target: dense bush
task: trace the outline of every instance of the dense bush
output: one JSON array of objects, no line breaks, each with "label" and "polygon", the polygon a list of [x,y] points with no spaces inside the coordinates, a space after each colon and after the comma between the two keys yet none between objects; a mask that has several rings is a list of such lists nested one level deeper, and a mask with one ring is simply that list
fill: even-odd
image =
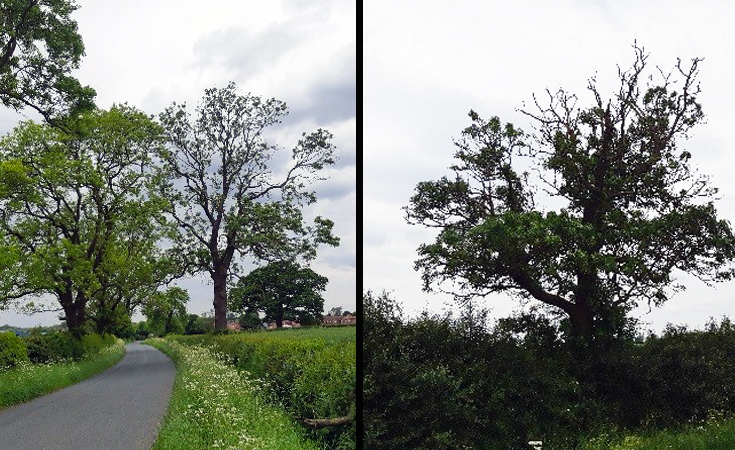
[{"label": "dense bush", "polygon": [[579,427],[575,414],[579,398],[577,385],[567,373],[563,359],[557,357],[553,351],[537,352],[530,345],[526,348],[508,333],[490,334],[481,316],[467,315],[458,319],[448,316],[424,316],[404,323],[400,310],[386,295],[378,296],[368,293],[363,300],[364,327],[363,334],[363,413],[365,446],[372,449],[467,448],[501,449],[524,448],[529,440],[538,439],[548,442],[553,439],[567,443],[568,435]]},{"label": "dense bush", "polygon": [[32,335],[25,338],[28,356],[31,362],[36,363],[47,363],[66,359],[77,360],[87,355],[96,353],[103,348],[108,346],[114,344],[116,338],[112,335],[106,335],[102,336],[95,334],[88,334],[78,338],[68,332],[58,332],[40,335]]},{"label": "dense bush", "polygon": [[365,446],[372,449],[467,448],[500,449],[526,449],[528,440],[543,440],[545,449],[573,449],[587,437],[610,429],[633,430],[679,426],[706,419],[710,415],[735,415],[735,327],[726,319],[719,324],[711,322],[705,331],[689,332],[681,328],[669,327],[662,336],[636,340],[630,336],[572,345],[564,336],[563,326],[538,315],[528,314],[502,320],[490,328],[482,314],[464,314],[458,318],[426,314],[406,321],[395,302],[386,295],[363,295],[363,416]]},{"label": "dense bush", "polygon": [[0,333],[0,371],[5,369],[14,367],[20,363],[29,361],[26,347],[22,339],[18,337],[12,332]]}]

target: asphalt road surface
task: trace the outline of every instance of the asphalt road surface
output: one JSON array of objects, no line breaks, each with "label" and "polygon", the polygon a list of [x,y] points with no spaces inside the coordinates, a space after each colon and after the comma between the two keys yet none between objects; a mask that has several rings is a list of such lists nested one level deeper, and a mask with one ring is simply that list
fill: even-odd
[{"label": "asphalt road surface", "polygon": [[72,386],[7,409],[0,413],[0,448],[18,450],[128,450],[149,449],[155,440],[159,424],[165,415],[175,376],[175,367],[167,356],[150,346],[135,343],[127,345],[126,355],[118,364],[95,376]]}]

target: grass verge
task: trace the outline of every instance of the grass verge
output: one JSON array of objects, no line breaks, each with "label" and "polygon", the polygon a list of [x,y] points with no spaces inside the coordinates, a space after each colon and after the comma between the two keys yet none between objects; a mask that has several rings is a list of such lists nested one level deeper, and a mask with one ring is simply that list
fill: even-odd
[{"label": "grass verge", "polygon": [[730,450],[735,449],[735,419],[716,421],[701,425],[693,425],[681,430],[665,430],[652,432],[645,434],[624,436],[615,434],[599,436],[593,439],[584,446],[583,450],[658,450],[662,449],[671,450]]},{"label": "grass verge", "polygon": [[187,449],[219,449],[317,450],[317,445],[306,438],[284,410],[269,404],[261,397],[261,384],[256,380],[246,378],[233,367],[219,360],[206,349],[198,346],[186,346],[162,339],[150,339],[144,342],[161,350],[173,359],[177,367],[177,374],[168,411],[152,450]]},{"label": "grass verge", "polygon": [[0,408],[7,407],[74,384],[99,373],[119,362],[125,354],[124,342],[118,339],[117,343],[109,347],[101,349],[99,353],[84,358],[78,361],[63,361],[45,364],[38,364],[24,363],[13,369],[0,372]]}]

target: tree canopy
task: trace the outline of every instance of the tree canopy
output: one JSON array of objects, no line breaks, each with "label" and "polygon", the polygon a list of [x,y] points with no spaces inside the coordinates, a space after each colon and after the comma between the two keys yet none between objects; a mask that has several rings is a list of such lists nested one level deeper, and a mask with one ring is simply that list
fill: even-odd
[{"label": "tree canopy", "polygon": [[[735,239],[729,222],[717,218],[714,202],[716,189],[690,166],[691,153],[677,145],[705,118],[697,98],[700,90],[696,80],[700,59],[693,59],[688,66],[679,61],[671,72],[659,71],[660,79],[646,83],[647,53],[636,45],[635,62],[629,70],[619,70],[620,90],[605,102],[592,78],[587,89],[593,98],[590,107],[578,107],[578,97],[563,90],[548,93],[548,105],[535,98],[536,111],[521,111],[535,123],[535,133],[528,135],[512,124],[503,124],[497,116],[484,121],[477,112],[470,111],[471,125],[462,132],[462,138],[455,142],[457,163],[450,167],[455,176],[419,183],[405,211],[408,222],[440,229],[434,243],[421,245],[416,266],[428,291],[447,281],[456,283],[455,295],[473,297],[503,291],[539,301],[569,319],[573,335],[590,337],[600,333],[615,334],[625,328],[629,311],[641,302],[659,306],[680,288],[673,275],[677,269],[707,281],[730,280],[734,271],[726,264],[735,257]],[[539,205],[542,193],[554,204],[564,205],[555,210]],[[521,173],[519,163],[530,163],[533,171]]]},{"label": "tree canopy", "polygon": [[323,309],[324,300],[321,296],[328,282],[327,278],[319,275],[310,269],[288,261],[278,261],[256,269],[238,281],[236,286],[231,293],[230,305],[232,310],[247,313],[265,313],[265,321],[274,321],[278,328],[282,327],[283,319],[298,320],[303,323],[311,323],[320,321]]},{"label": "tree canopy", "polygon": [[315,194],[305,189],[308,183],[322,179],[318,173],[336,161],[330,133],[321,129],[302,136],[293,149],[291,164],[283,170],[268,166],[279,147],[267,142],[263,134],[267,128],[278,123],[287,112],[286,104],[276,99],[263,99],[249,94],[241,95],[233,82],[226,87],[207,89],[197,112],[197,117],[192,119],[186,111],[186,106],[174,104],[159,116],[170,144],[160,154],[163,164],[163,176],[169,181],[161,195],[169,199],[168,213],[181,231],[175,239],[176,250],[190,273],[208,272],[213,281],[216,329],[226,329],[227,283],[230,275],[238,272],[237,258],[250,257],[261,260],[313,259],[319,244],[337,246],[340,240],[331,233],[333,221],[316,216],[313,225],[307,225],[303,219],[302,208],[317,201]]},{"label": "tree canopy", "polygon": [[40,113],[46,121],[58,124],[60,117],[92,108],[95,90],[87,86],[82,86],[78,80],[70,75],[73,70],[78,68],[81,57],[84,53],[84,46],[75,21],[69,17],[77,7],[73,1],[65,0],[0,0],[0,102],[7,107],[18,110],[29,107]]},{"label": "tree canopy", "polygon": [[143,307],[143,314],[147,317],[149,329],[155,334],[160,336],[171,333],[176,333],[180,334],[184,332],[188,321],[186,305],[190,298],[188,292],[179,287],[171,287],[162,292],[159,291],[154,293],[147,298]]},{"label": "tree canopy", "polygon": [[47,294],[55,296],[64,312],[69,329],[80,329],[92,313],[99,329],[115,314],[121,304],[130,312],[152,287],[165,281],[171,269],[157,245],[165,230],[160,219],[161,203],[148,188],[152,179],[151,154],[162,141],[161,129],[148,116],[133,108],[124,105],[84,115],[76,124],[74,132],[69,133],[53,127],[26,121],[0,142],[0,255],[0,305]]}]

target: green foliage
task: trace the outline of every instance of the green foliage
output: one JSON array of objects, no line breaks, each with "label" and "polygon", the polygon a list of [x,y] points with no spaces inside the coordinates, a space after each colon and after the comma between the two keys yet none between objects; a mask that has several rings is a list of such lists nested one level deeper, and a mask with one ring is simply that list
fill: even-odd
[{"label": "green foliage", "polygon": [[56,297],[65,314],[68,328],[78,334],[84,333],[84,324],[90,317],[99,332],[107,332],[114,328],[121,312],[118,306],[125,305],[127,314],[170,273],[170,266],[156,245],[163,232],[159,216],[161,200],[146,188],[152,180],[150,155],[161,142],[161,130],[146,114],[126,105],[118,105],[107,111],[96,110],[77,117],[72,132],[27,122],[23,123],[0,142],[0,255],[0,304],[19,299],[46,294]]},{"label": "green foliage", "polygon": [[99,352],[88,356],[78,361],[72,361],[66,360],[62,362],[35,364],[26,364],[0,373],[0,408],[10,406],[76,383],[99,373],[120,361],[126,355],[123,341],[106,338],[105,342],[107,346]]},{"label": "green foliage", "polygon": [[22,339],[18,337],[12,332],[11,331],[0,333],[0,371],[15,367],[21,363],[29,361],[26,346]]},{"label": "green foliage", "polygon": [[264,401],[261,381],[251,377],[246,377],[205,347],[184,345],[167,339],[152,339],[146,342],[168,354],[176,362],[177,372],[167,416],[162,423],[153,450],[169,449],[242,448],[246,449],[257,448],[280,450],[314,450],[320,447],[304,435],[282,408]]},{"label": "green foliage", "polygon": [[[369,292],[363,296],[363,406],[364,440],[366,448],[384,449],[397,448],[483,448],[494,449],[523,448],[527,441],[537,439],[547,442],[554,440],[567,444],[578,425],[579,390],[567,370],[563,353],[552,349],[535,350],[533,346],[523,347],[511,333],[490,334],[482,315],[469,312],[456,320],[449,316],[431,316],[427,314],[405,324],[396,303],[385,294],[377,296]],[[549,334],[542,323],[537,325],[544,336]],[[531,330],[526,330],[526,340],[537,341],[530,334]]]},{"label": "green foliage", "polygon": [[18,110],[28,106],[39,112],[46,120],[57,125],[63,123],[60,116],[71,115],[93,108],[93,100],[96,94],[92,88],[82,86],[77,79],[71,76],[71,72],[79,67],[80,58],[84,53],[84,46],[75,21],[70,16],[77,7],[72,0],[1,0],[0,5],[0,101],[5,106]]},{"label": "green foliage", "polygon": [[84,355],[84,350],[81,341],[72,334],[68,332],[58,332],[42,335],[33,335],[25,338],[26,345],[28,350],[28,355],[32,363],[37,364],[54,362],[64,360],[72,360],[79,359]]},{"label": "green foliage", "polygon": [[[574,340],[565,340],[561,325],[541,315],[521,314],[500,321],[492,327],[486,325],[485,316],[469,309],[458,318],[425,314],[412,320],[404,319],[397,304],[387,294],[375,295],[369,292],[363,296],[363,414],[366,448],[521,448],[529,440],[542,440],[546,449],[570,449],[587,442],[590,448],[638,448],[625,436],[646,434],[654,430],[688,427],[735,416],[735,328],[729,319],[709,323],[704,331],[688,331],[682,327],[670,326],[661,337],[651,336],[644,340],[627,338],[595,342],[581,349]],[[668,448],[663,445],[642,448]]]},{"label": "green foliage", "polygon": [[[262,321],[257,313],[253,312],[245,312],[238,317],[238,322],[243,330],[256,330],[262,327]],[[189,334],[194,334],[192,333],[186,333]]]},{"label": "green foliage", "polygon": [[160,336],[171,333],[178,334],[183,333],[187,322],[186,304],[189,300],[188,292],[179,287],[172,287],[163,292],[156,292],[147,300],[143,309],[143,313],[147,318],[148,326],[153,334]]},{"label": "green foliage", "polygon": [[[542,302],[570,319],[570,333],[585,343],[595,338],[626,333],[628,312],[642,302],[659,306],[680,288],[673,276],[676,269],[713,282],[731,279],[734,271],[728,264],[735,256],[735,236],[728,222],[718,218],[713,202],[717,190],[688,164],[692,154],[676,147],[704,117],[698,99],[697,58],[688,69],[681,66],[655,84],[642,87],[647,56],[636,46],[636,59],[630,71],[620,71],[620,91],[606,104],[592,79],[589,86],[592,103],[588,108],[577,107],[577,97],[562,90],[549,96],[548,107],[537,102],[538,112],[524,112],[538,127],[533,137],[495,117],[485,120],[471,110],[471,122],[456,145],[454,176],[419,183],[406,209],[406,221],[440,229],[434,242],[419,246],[416,268],[422,272],[425,291],[449,281],[458,297],[482,296],[495,292],[507,292]],[[539,186],[560,205],[557,211],[541,210],[533,197]],[[535,176],[518,173],[519,166],[530,165]]]},{"label": "green foliage", "polygon": [[124,303],[118,303],[112,311],[109,310],[110,304],[99,302],[91,305],[90,317],[93,323],[93,328],[97,334],[112,334],[124,340],[128,340],[133,338],[135,333],[130,314]]},{"label": "green foliage", "polygon": [[[269,165],[278,147],[267,142],[263,134],[268,127],[276,125],[287,112],[286,104],[275,99],[263,99],[249,94],[241,95],[233,82],[226,87],[207,89],[194,119],[190,118],[184,105],[173,104],[159,116],[170,145],[161,149],[159,156],[163,162],[161,177],[168,182],[161,194],[169,200],[168,213],[181,232],[174,238],[177,253],[191,273],[208,272],[213,278],[216,329],[226,328],[227,297],[226,293],[228,277],[238,271],[235,255],[247,255],[257,259],[278,260],[301,258],[308,260],[315,258],[318,244],[337,246],[340,240],[331,234],[333,223],[318,216],[311,227],[303,221],[302,206],[316,202],[315,194],[306,190],[306,184],[321,179],[318,173],[335,162],[331,133],[321,129],[303,137],[294,147],[290,167],[277,171]],[[274,180],[274,172],[285,172],[285,178]]]},{"label": "green foliage", "polygon": [[83,357],[97,353],[103,348],[110,346],[116,342],[115,336],[111,335],[106,335],[102,336],[95,334],[89,334],[85,335],[80,338],[69,332],[59,332],[55,333],[43,334],[29,336],[24,339],[30,361],[35,364],[46,363],[51,363],[66,360],[79,360]]},{"label": "green foliage", "polygon": [[187,317],[187,322],[185,326],[185,334],[189,335],[196,334],[204,334],[214,330],[214,319],[206,317],[201,317],[195,314],[189,314]]},{"label": "green foliage", "polygon": [[579,450],[657,450],[661,449],[674,450],[729,450],[735,447],[735,420],[730,419],[724,420],[720,419],[709,420],[703,424],[690,425],[681,429],[674,429],[642,432],[633,434],[620,432],[604,433],[589,439],[581,446]]},{"label": "green foliage", "polygon": [[138,323],[134,327],[134,338],[137,340],[144,340],[149,338],[152,334],[149,326],[146,320]]},{"label": "green foliage", "polygon": [[[337,329],[284,330],[271,332],[243,333],[216,336],[212,335],[198,336],[170,336],[166,339],[189,346],[206,346],[249,376],[265,380],[275,399],[285,406],[293,415],[304,418],[325,418],[346,416],[355,405],[356,383],[356,337],[354,328]],[[327,446],[337,447],[341,442],[344,448],[354,448],[356,430],[354,421],[350,424],[314,431],[314,436],[325,442]]]},{"label": "green foliage", "polygon": [[309,268],[301,267],[297,264],[286,261],[278,261],[254,270],[246,276],[240,279],[230,295],[230,310],[251,313],[261,312],[265,314],[265,322],[275,321],[277,327],[281,327],[283,319],[297,320],[311,324],[321,320],[324,301],[320,294],[326,289],[327,278],[319,275]]}]

